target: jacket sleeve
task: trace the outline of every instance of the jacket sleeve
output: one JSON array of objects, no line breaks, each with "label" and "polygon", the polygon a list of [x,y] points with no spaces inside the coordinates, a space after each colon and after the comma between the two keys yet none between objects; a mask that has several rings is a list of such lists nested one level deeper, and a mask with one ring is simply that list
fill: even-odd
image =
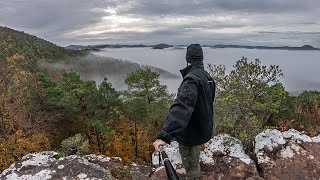
[{"label": "jacket sleeve", "polygon": [[157,139],[161,139],[167,143],[170,144],[171,140],[175,137],[175,134],[181,131],[188,126],[191,117],[194,110],[195,105],[196,105],[198,93],[197,83],[194,79],[190,78],[185,78],[181,84],[180,88],[179,88],[177,96],[173,104],[170,108],[169,113],[167,117],[166,122],[164,126],[160,132],[157,138]]}]

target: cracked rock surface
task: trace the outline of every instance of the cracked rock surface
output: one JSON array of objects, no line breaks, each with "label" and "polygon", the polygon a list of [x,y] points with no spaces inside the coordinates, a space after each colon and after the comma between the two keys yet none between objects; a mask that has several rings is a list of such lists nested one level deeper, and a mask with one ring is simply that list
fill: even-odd
[{"label": "cracked rock surface", "polygon": [[[148,179],[149,174],[153,172],[153,169],[149,166],[133,164],[124,167],[121,163],[121,158],[115,157],[112,158],[100,155],[94,155],[80,156],[74,155],[65,157],[57,158],[58,153],[51,151],[46,152],[42,152],[29,154],[23,157],[22,160],[11,165],[8,169],[4,170],[0,176],[0,180],[45,180],[49,179],[58,180],[67,180],[71,179],[82,180],[96,180],[101,179],[105,180],[124,179]],[[124,174],[124,176],[119,177],[119,174]]]},{"label": "cracked rock surface", "polygon": [[[212,138],[205,146],[204,150],[200,152],[201,180],[212,180],[245,179],[249,180],[268,179],[288,179],[292,180],[309,179],[320,180],[320,135],[314,137],[310,137],[303,133],[293,129],[283,132],[273,129],[267,129],[256,136],[254,144],[255,150],[256,160],[251,159],[244,151],[242,144],[239,140],[226,134],[221,134]],[[102,155],[95,155],[58,157],[58,153],[51,151],[28,154],[5,170],[0,175],[0,180],[30,180],[64,179],[89,180],[100,179],[107,180],[111,179],[132,180],[148,180],[146,179],[161,180],[166,179],[166,172],[164,167],[159,165],[158,157],[154,153],[152,159],[153,165],[144,165],[132,163],[126,166],[121,163],[121,158],[115,157],[110,158]],[[185,171],[182,164],[177,141],[165,146],[165,151],[182,180],[186,178]]]},{"label": "cracked rock surface", "polygon": [[268,129],[257,135],[255,139],[255,151],[258,161],[258,165],[261,172],[261,176],[266,179],[320,179],[320,149],[319,136],[315,137],[310,137],[302,132],[297,131],[293,129],[283,132],[276,130]]},{"label": "cracked rock surface", "polygon": [[[255,163],[244,151],[243,146],[238,139],[234,138],[227,134],[220,134],[220,135],[213,137],[210,141],[205,144],[205,149],[200,152],[200,162],[202,173],[201,178],[206,180],[219,179],[244,179],[252,177],[259,177],[258,171],[257,171]],[[166,145],[164,149],[182,179],[186,178],[185,177],[185,171],[183,167],[178,148],[178,142],[174,142],[169,145]],[[152,176],[153,179],[157,179],[157,176],[160,179],[166,177],[165,170],[161,165]],[[154,165],[158,165],[158,157],[153,154],[153,161]]]}]

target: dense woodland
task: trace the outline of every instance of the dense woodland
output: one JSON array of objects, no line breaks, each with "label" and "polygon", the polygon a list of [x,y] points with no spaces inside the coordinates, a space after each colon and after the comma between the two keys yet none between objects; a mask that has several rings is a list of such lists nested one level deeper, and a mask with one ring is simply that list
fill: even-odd
[{"label": "dense woodland", "polygon": [[[61,156],[72,154],[77,154],[81,155],[91,153],[122,157],[124,163],[136,162],[143,163],[151,163],[152,143],[165,120],[169,108],[174,99],[174,95],[168,93],[166,86],[159,83],[159,74],[149,69],[141,69],[127,75],[124,80],[128,88],[124,91],[116,91],[106,77],[100,85],[93,81],[83,80],[75,71],[68,69],[58,71],[50,74],[38,66],[45,62],[62,61],[72,57],[75,62],[77,57],[84,56],[89,52],[83,51],[68,50],[36,37],[4,27],[0,27],[0,172],[26,154],[44,150],[54,150],[59,152]],[[279,81],[283,76],[281,69],[276,65],[268,67],[261,65],[260,60],[249,61],[244,57],[236,62],[233,70],[228,74],[222,65],[208,65],[208,70],[217,83],[217,93],[214,107],[215,133],[228,133],[238,138],[244,143],[247,152],[252,152],[252,141],[256,134],[267,128],[277,128],[281,130],[292,128],[305,131],[310,135],[320,134],[320,114],[319,110],[320,92],[316,91],[306,91],[297,96],[290,96]]]}]

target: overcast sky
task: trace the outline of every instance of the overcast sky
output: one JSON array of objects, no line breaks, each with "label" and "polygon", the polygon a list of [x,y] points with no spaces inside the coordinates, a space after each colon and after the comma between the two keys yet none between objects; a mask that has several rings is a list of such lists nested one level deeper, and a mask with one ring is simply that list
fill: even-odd
[{"label": "overcast sky", "polygon": [[0,0],[0,25],[9,27],[35,35],[62,46],[73,44],[136,44],[140,43],[147,44],[167,43],[172,44],[181,44],[198,43],[211,45],[220,44],[263,45],[276,46],[280,45],[301,46],[305,44],[309,44],[320,48],[320,0]]}]

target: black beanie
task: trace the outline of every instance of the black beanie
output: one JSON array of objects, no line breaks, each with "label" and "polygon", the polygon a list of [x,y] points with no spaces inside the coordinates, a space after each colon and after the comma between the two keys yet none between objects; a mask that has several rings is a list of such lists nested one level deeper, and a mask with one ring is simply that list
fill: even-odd
[{"label": "black beanie", "polygon": [[193,62],[202,61],[203,61],[203,52],[201,46],[198,44],[192,44],[187,47],[186,58],[186,60],[187,62],[192,64]]}]

